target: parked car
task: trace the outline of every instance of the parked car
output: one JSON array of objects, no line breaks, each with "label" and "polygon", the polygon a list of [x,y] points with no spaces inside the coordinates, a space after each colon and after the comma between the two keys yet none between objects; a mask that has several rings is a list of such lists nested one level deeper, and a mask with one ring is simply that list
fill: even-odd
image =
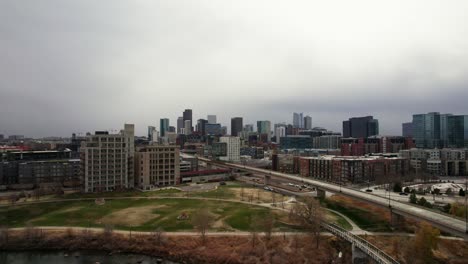
[{"label": "parked car", "polygon": [[373,192],[373,190],[371,189],[366,189],[366,192]]}]

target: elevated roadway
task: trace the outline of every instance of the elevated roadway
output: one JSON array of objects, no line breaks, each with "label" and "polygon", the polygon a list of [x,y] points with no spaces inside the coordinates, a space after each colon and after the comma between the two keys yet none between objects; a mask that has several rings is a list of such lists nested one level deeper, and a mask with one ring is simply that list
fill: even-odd
[{"label": "elevated roadway", "polygon": [[468,234],[466,228],[466,224],[464,221],[442,214],[405,203],[387,199],[373,194],[340,186],[336,184],[319,181],[308,178],[262,169],[226,162],[213,161],[209,159],[201,157],[198,157],[199,160],[206,163],[222,167],[241,170],[264,175],[267,179],[270,176],[280,177],[294,181],[299,181],[313,185],[319,190],[326,191],[343,195],[383,207],[390,208],[392,216],[395,215],[407,217],[421,221],[425,221],[448,233],[461,237],[468,241]]}]

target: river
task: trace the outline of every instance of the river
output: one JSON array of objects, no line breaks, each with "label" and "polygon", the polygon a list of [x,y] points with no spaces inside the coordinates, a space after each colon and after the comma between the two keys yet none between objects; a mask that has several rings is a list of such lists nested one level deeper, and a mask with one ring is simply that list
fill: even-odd
[{"label": "river", "polygon": [[[175,262],[166,261],[160,258],[142,255],[130,254],[117,254],[109,255],[105,252],[99,251],[76,251],[72,252],[56,251],[24,251],[20,252],[8,251],[9,252],[0,251],[0,264],[93,264],[97,263],[104,264],[152,264],[156,263],[171,264],[175,264]],[[162,260],[162,262],[158,262],[158,260]]]}]

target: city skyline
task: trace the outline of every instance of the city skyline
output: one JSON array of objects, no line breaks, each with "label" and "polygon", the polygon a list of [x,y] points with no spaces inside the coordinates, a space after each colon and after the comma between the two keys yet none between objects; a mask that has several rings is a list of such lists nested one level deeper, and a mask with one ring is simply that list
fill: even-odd
[{"label": "city skyline", "polygon": [[184,2],[145,2],[138,4],[130,2],[81,2],[62,4],[46,0],[39,3],[24,3],[16,1],[5,1],[0,4],[0,15],[4,42],[0,51],[0,70],[3,74],[0,83],[0,126],[3,134],[23,134],[34,137],[53,136],[68,136],[75,132],[85,132],[100,129],[118,129],[121,123],[134,123],[137,128],[136,135],[145,135],[147,126],[158,124],[160,118],[168,117],[173,125],[186,107],[194,110],[193,120],[205,118],[207,114],[217,114],[219,123],[229,126],[231,117],[242,116],[245,123],[255,123],[259,120],[269,120],[272,124],[285,121],[289,123],[293,112],[306,113],[313,118],[314,126],[322,126],[334,131],[340,131],[342,121],[354,116],[373,116],[380,120],[381,134],[400,135],[401,123],[410,121],[413,114],[433,111],[464,114],[468,95],[468,55],[466,51],[468,26],[468,3],[457,1],[441,5],[439,1],[394,1],[390,4],[367,1],[317,3],[301,2],[296,5],[255,1],[227,5],[210,1]]}]

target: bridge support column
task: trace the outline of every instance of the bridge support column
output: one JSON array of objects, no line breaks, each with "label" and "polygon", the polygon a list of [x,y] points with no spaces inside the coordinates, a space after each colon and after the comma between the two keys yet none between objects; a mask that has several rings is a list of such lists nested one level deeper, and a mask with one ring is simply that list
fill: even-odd
[{"label": "bridge support column", "polygon": [[356,247],[354,243],[352,245],[352,263],[355,264],[366,264],[370,263],[370,262],[366,254],[357,247]]},{"label": "bridge support column", "polygon": [[322,199],[324,199],[326,195],[326,191],[324,190],[318,189],[317,187],[317,198]]},{"label": "bridge support column", "polygon": [[266,185],[270,184],[270,179],[272,178],[268,175],[265,175],[264,178],[264,184]]},{"label": "bridge support column", "polygon": [[390,224],[391,228],[395,230],[400,229],[403,227],[404,221],[404,216],[400,215],[396,213],[392,210],[390,208]]},{"label": "bridge support column", "polygon": [[213,165],[210,163],[206,163],[206,169],[209,170],[213,169]]}]

